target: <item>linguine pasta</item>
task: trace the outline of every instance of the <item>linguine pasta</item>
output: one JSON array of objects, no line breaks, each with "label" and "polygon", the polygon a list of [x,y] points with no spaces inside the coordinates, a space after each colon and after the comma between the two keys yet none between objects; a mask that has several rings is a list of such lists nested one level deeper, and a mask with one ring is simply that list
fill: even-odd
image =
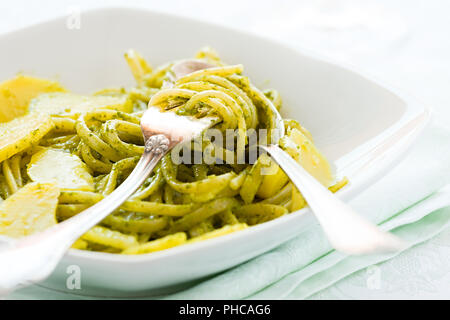
[{"label": "linguine pasta", "polygon": [[[196,56],[194,62],[208,64],[208,68],[176,76],[174,72],[178,62],[173,62],[154,69],[133,49],[124,56],[138,85],[131,88],[110,88],[101,90],[90,96],[82,96],[68,92],[58,84],[47,80],[21,76],[0,85],[0,92],[6,90],[14,96],[28,90],[27,100],[23,98],[20,107],[15,99],[4,102],[0,114],[6,114],[5,108],[16,109],[13,120],[6,117],[0,125],[0,195],[3,201],[0,205],[0,233],[9,236],[26,235],[25,229],[37,232],[73,216],[106,197],[125,180],[136,164],[144,149],[139,120],[148,104],[178,114],[198,117],[213,116],[221,120],[214,128],[220,132],[232,129],[238,133],[233,140],[233,148],[215,145],[213,140],[205,136],[199,144],[192,143],[192,153],[212,151],[212,162],[178,163],[171,153],[165,156],[149,178],[121,207],[84,235],[74,244],[74,248],[115,253],[132,254],[149,253],[234,232],[256,224],[263,223],[303,208],[306,202],[281,169],[265,154],[260,154],[254,162],[248,161],[249,133],[264,129],[268,132],[275,128],[275,119],[271,107],[281,108],[282,103],[279,93],[273,89],[261,91],[244,74],[243,65],[226,65],[212,49],[204,48]],[[294,120],[285,120],[286,135],[280,141],[280,146],[323,184],[334,192],[346,184],[346,179],[335,184],[328,162],[315,147],[310,133]],[[263,174],[263,168],[270,168],[270,173]],[[244,155],[239,163],[239,155]]]}]

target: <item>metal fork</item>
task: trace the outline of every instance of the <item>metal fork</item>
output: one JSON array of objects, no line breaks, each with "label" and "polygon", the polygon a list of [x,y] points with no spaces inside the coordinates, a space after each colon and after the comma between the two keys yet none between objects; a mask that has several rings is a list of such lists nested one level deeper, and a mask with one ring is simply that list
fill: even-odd
[{"label": "metal fork", "polygon": [[206,129],[217,123],[218,119],[206,117],[201,119],[196,119],[184,116],[178,116],[171,112],[161,112],[155,107],[149,107],[141,119],[141,128],[145,143],[145,151],[134,169],[126,180],[106,198],[75,216],[44,231],[19,240],[11,241],[0,247],[0,295],[4,295],[18,287],[41,281],[48,277],[55,268],[65,253],[75,241],[92,227],[96,225],[117,208],[134,193],[150,174],[160,159],[176,145],[193,139],[201,134]]},{"label": "metal fork", "polygon": [[[116,209],[133,194],[145,180],[162,157],[178,144],[196,138],[205,130],[218,122],[217,118],[206,117],[199,119],[176,115],[172,112],[161,112],[155,107],[149,107],[140,120],[145,143],[145,151],[135,168],[126,180],[106,198],[79,214],[42,232],[8,243],[0,248],[0,296],[18,287],[43,280],[50,275],[64,254],[77,239]],[[262,149],[266,150],[285,172],[304,197],[320,223],[332,246],[336,249],[348,254],[359,254],[395,251],[405,248],[404,242],[389,233],[382,231],[373,224],[364,219],[322,185],[276,144],[284,134],[284,123],[278,111],[272,106],[276,119],[276,128],[271,145],[259,145]]]},{"label": "metal fork", "polygon": [[[258,146],[268,152],[288,176],[303,196],[312,210],[333,247],[346,254],[360,254],[379,253],[403,250],[407,246],[403,241],[389,233],[383,231],[374,224],[363,218],[310,175],[305,169],[278,146],[279,140],[285,135],[284,122],[280,114],[273,104],[269,104],[275,117],[275,129],[271,134],[272,140],[270,145],[260,145]],[[176,79],[193,72],[215,66],[206,63],[188,59],[173,66],[173,71]]]},{"label": "metal fork", "polygon": [[273,158],[288,176],[293,183],[302,194],[321,226],[330,243],[335,249],[344,253],[353,255],[377,253],[395,252],[405,249],[407,245],[402,240],[388,232],[384,232],[374,224],[365,219],[321,184],[283,150],[278,145],[279,140],[284,136],[285,132],[284,123],[282,118],[277,109],[271,104],[271,108],[275,116],[276,127],[272,135],[272,144],[268,145],[258,145],[264,150]]}]

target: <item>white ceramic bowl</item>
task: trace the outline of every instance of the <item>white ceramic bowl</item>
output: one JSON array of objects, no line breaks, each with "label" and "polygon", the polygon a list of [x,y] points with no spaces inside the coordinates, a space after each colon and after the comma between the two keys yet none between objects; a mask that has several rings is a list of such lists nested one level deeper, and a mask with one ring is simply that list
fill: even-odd
[{"label": "white ceramic bowl", "polygon": [[[395,164],[425,125],[429,117],[427,110],[409,98],[392,89],[354,71],[328,62],[314,54],[297,51],[275,42],[239,31],[174,16],[140,10],[115,8],[82,12],[80,29],[68,29],[66,17],[50,21],[1,36],[0,67],[0,79],[5,79],[21,71],[39,76],[57,78],[68,88],[76,92],[87,93],[104,87],[129,85],[134,82],[122,55],[129,48],[136,48],[155,66],[174,59],[190,57],[202,46],[209,45],[215,48],[227,63],[244,63],[246,73],[258,85],[270,80],[269,86],[280,90],[284,103],[282,112],[285,117],[297,119],[312,132],[318,146],[335,165],[338,176],[347,176],[351,183],[338,194],[346,199],[356,195]],[[55,272],[44,285],[62,290],[66,289],[67,265],[78,265],[81,269],[82,290],[76,293],[96,295],[134,295],[163,292],[197,279],[225,270],[267,251],[300,233],[316,222],[308,208],[286,216],[227,236],[146,255],[128,256],[72,250],[67,253]]]}]

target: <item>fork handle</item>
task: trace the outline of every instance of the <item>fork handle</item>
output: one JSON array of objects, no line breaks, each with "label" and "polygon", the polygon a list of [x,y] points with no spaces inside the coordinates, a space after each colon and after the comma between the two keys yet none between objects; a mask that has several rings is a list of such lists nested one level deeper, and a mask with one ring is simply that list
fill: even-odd
[{"label": "fork handle", "polygon": [[391,234],[381,230],[374,224],[363,218],[315,179],[298,163],[293,159],[284,151],[276,145],[259,146],[269,153],[288,176],[296,187],[300,191],[322,227],[332,246],[339,251],[348,254],[361,254],[393,252],[405,249],[406,245],[403,241]]},{"label": "fork handle", "polygon": [[163,146],[155,144],[148,147],[134,169],[126,180],[120,186],[104,199],[75,216],[44,231],[13,242],[0,247],[0,296],[8,293],[19,287],[43,280],[50,275],[64,254],[77,239],[116,209],[134,193],[150,174],[158,162],[169,151]]}]

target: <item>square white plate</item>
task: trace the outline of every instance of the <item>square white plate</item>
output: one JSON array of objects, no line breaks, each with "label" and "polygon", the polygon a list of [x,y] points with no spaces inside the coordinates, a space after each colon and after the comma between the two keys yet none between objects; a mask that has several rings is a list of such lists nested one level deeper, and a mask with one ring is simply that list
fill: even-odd
[{"label": "square white plate", "polygon": [[[71,91],[89,93],[104,87],[132,85],[133,81],[122,54],[129,48],[137,48],[154,66],[176,59],[190,57],[202,46],[209,45],[216,49],[226,62],[244,64],[246,74],[259,86],[269,81],[269,86],[279,90],[283,98],[283,116],[296,119],[311,131],[318,146],[335,165],[337,176],[347,176],[351,183],[338,193],[347,200],[357,194],[397,163],[430,118],[429,113],[424,107],[402,94],[349,68],[330,63],[314,54],[296,51],[276,42],[235,30],[169,15],[140,10],[116,8],[95,10],[81,13],[81,29],[68,29],[64,17],[0,36],[2,65],[0,79],[6,79],[21,71],[27,74],[58,79]],[[199,243],[179,247],[147,255],[128,256],[73,250],[68,252],[46,285],[62,290],[66,289],[67,265],[78,265],[82,270],[82,294],[121,295],[137,295],[151,292],[156,293],[227,269],[267,251],[300,233],[316,222],[308,208],[284,217],[229,235]]]}]

